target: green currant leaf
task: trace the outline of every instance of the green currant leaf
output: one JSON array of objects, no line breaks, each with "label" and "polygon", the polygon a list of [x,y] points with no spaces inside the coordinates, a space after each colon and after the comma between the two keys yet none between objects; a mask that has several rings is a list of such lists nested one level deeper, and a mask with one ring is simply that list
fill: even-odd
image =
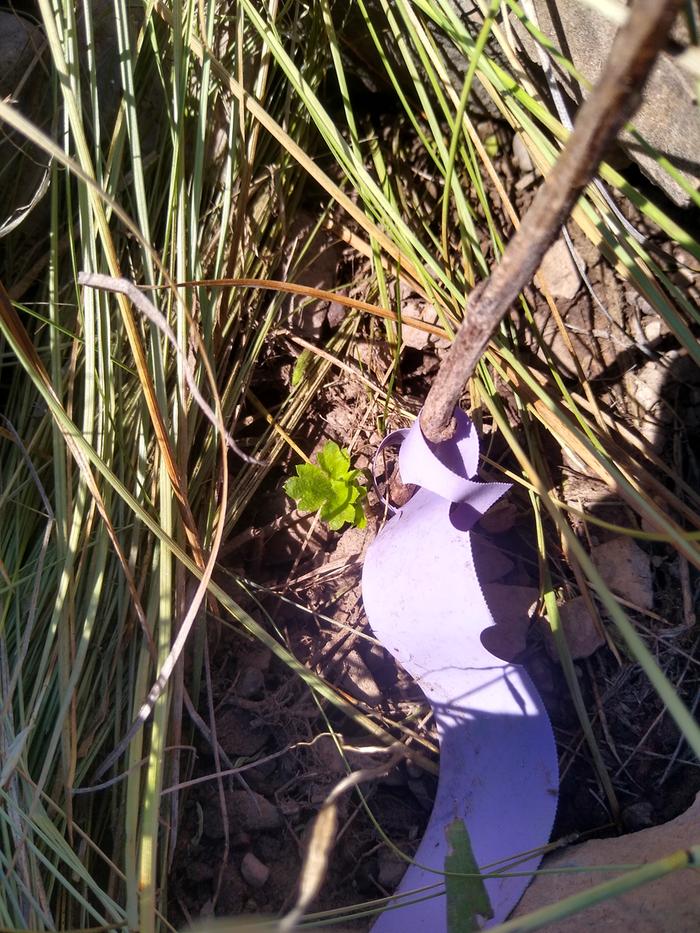
[{"label": "green currant leaf", "polygon": [[286,492],[296,503],[301,511],[319,511],[320,518],[333,530],[337,530],[347,523],[363,528],[366,524],[362,502],[366,495],[366,488],[358,483],[362,472],[350,468],[350,456],[348,451],[341,448],[334,441],[329,441],[319,453],[317,464],[303,464],[296,467],[297,476],[289,479],[284,486]]},{"label": "green currant leaf", "polygon": [[348,517],[348,509],[352,509],[352,503],[357,497],[353,489],[346,484],[336,481],[331,481],[331,490],[326,502],[321,509],[320,517],[332,527],[331,522],[335,522],[339,516],[343,516],[341,524],[346,520],[350,520]]},{"label": "green currant leaf", "polygon": [[332,478],[338,480],[347,479],[350,472],[350,458],[348,453],[340,448],[335,442],[328,441],[318,456],[318,465]]},{"label": "green currant leaf", "polygon": [[359,529],[365,528],[367,524],[367,520],[362,503],[361,499],[354,504],[354,512],[352,520],[352,524]]},{"label": "green currant leaf", "polygon": [[325,473],[312,464],[303,464],[296,467],[297,477],[290,478],[285,484],[285,492],[296,501],[298,508],[303,511],[317,511],[326,501],[332,493],[332,486],[331,481]]}]

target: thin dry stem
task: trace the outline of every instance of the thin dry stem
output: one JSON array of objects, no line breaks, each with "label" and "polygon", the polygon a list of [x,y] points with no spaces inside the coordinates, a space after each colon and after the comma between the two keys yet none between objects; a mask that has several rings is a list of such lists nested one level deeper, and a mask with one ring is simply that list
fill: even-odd
[{"label": "thin dry stem", "polygon": [[509,243],[499,264],[487,280],[472,291],[467,306],[465,319],[429,391],[420,419],[423,432],[429,440],[437,442],[451,437],[454,431],[453,414],[467,381],[472,375],[495,330],[523,287],[531,280],[585,187],[593,176],[606,150],[638,106],[644,85],[658,54],[665,44],[670,27],[681,5],[679,0],[635,0],[627,24],[619,32],[611,49],[602,78],[579,112],[568,143],[537,194],[517,231]]}]

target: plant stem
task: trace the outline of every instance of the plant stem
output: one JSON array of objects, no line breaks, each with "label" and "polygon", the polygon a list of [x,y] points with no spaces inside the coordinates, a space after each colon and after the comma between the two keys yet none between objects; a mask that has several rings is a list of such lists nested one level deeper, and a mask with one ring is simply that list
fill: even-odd
[{"label": "plant stem", "polygon": [[627,23],[617,34],[600,81],[578,112],[573,131],[565,148],[536,195],[519,228],[509,242],[498,265],[487,280],[470,293],[464,321],[428,393],[420,418],[421,429],[428,440],[436,442],[452,437],[455,427],[453,414],[467,381],[472,375],[496,328],[524,286],[531,280],[585,187],[594,175],[606,150],[639,105],[644,85],[658,54],[665,45],[669,30],[682,0],[634,0]]}]

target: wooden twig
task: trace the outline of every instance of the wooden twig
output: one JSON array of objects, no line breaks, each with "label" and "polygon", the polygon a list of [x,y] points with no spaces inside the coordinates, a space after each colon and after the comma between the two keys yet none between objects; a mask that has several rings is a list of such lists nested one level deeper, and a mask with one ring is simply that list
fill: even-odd
[{"label": "wooden twig", "polygon": [[665,45],[670,27],[681,5],[681,0],[635,0],[627,23],[618,33],[611,49],[602,77],[590,96],[580,109],[567,144],[526,213],[519,228],[508,244],[498,265],[487,280],[476,287],[469,297],[464,321],[428,393],[420,420],[425,437],[435,442],[451,437],[455,427],[453,415],[467,381],[472,375],[496,328],[522,289],[531,280],[585,187],[594,175],[605,152],[639,104],[643,87],[659,52]]}]

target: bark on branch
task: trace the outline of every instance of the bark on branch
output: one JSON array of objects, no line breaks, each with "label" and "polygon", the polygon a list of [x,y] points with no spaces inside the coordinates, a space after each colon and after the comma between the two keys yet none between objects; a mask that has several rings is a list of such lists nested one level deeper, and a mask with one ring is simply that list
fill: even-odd
[{"label": "bark on branch", "polygon": [[451,437],[454,431],[453,414],[466,383],[473,373],[496,328],[522,289],[531,280],[585,187],[594,175],[606,150],[638,107],[643,87],[659,52],[664,47],[672,23],[681,5],[681,0],[634,0],[627,23],[617,34],[600,81],[579,111],[569,140],[526,213],[518,230],[509,242],[498,265],[487,280],[474,289],[469,297],[464,321],[428,393],[420,421],[426,439],[436,442]]}]

